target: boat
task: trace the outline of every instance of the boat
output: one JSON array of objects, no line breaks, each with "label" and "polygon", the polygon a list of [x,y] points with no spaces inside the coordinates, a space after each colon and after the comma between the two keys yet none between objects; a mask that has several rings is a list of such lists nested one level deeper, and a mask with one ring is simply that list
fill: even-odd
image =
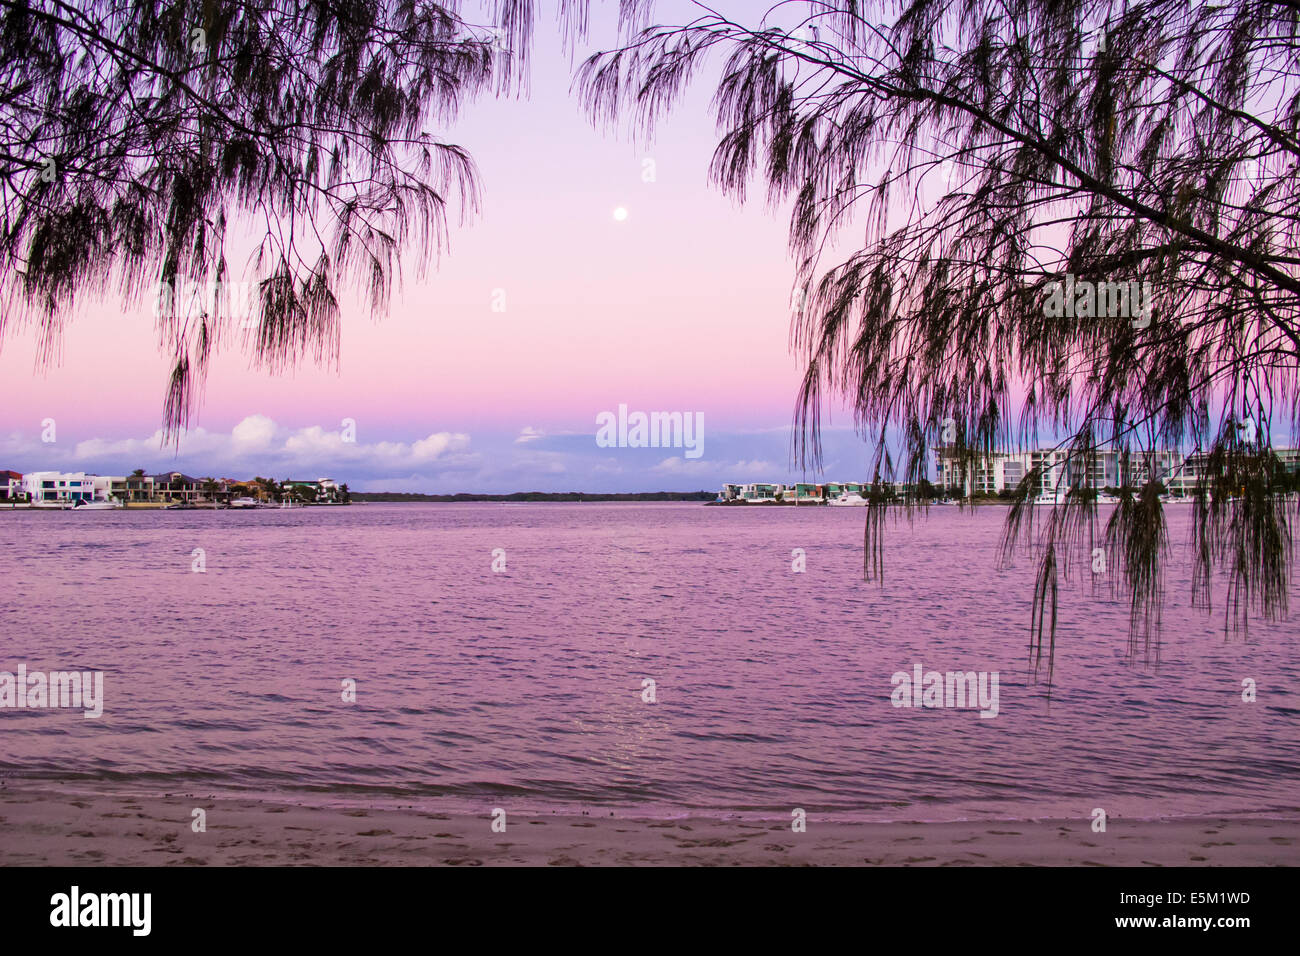
[{"label": "boat", "polygon": [[230,500],[228,507],[232,509],[243,509],[258,508],[262,506],[261,502],[255,498],[244,496]]},{"label": "boat", "polygon": [[831,506],[866,506],[868,501],[856,493],[843,493],[837,497],[828,501],[827,504]]},{"label": "boat", "polygon": [[72,509],[76,511],[105,510],[113,510],[123,507],[121,503],[112,499],[107,500],[93,501],[78,500],[74,503]]}]

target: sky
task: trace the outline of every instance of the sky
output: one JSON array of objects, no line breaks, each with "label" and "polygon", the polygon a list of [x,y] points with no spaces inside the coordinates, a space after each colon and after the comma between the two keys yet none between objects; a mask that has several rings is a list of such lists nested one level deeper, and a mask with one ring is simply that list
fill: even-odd
[{"label": "sky", "polygon": [[[358,490],[431,492],[716,490],[723,482],[794,480],[803,476],[792,464],[790,426],[802,367],[788,347],[793,264],[787,250],[787,213],[758,201],[741,207],[708,184],[706,171],[717,139],[707,104],[712,87],[704,77],[648,144],[592,127],[570,90],[573,66],[545,17],[537,30],[528,96],[479,99],[438,136],[467,148],[478,165],[484,205],[476,219],[452,232],[450,249],[421,276],[408,264],[387,316],[354,300],[343,306],[339,365],[321,369],[309,362],[281,376],[250,368],[247,356],[232,348],[214,357],[198,413],[177,446],[163,441],[159,428],[170,361],[158,348],[152,312],[111,299],[85,303],[65,330],[58,365],[40,368],[34,331],[11,333],[0,345],[0,468],[82,470],[106,474],[170,470],[221,477],[332,477]],[[598,414],[631,409],[703,415],[704,454],[688,459],[681,448],[601,448],[596,442]],[[832,409],[824,478],[862,479],[869,451]],[[612,46],[612,25],[598,17],[584,51]]]}]

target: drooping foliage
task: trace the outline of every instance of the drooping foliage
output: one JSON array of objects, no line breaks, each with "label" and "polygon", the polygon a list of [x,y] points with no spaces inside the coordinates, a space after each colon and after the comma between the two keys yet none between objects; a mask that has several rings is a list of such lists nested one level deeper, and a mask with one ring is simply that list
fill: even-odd
[{"label": "drooping foliage", "polygon": [[[1163,492],[1174,465],[1161,449],[1179,449],[1196,479],[1193,540],[1196,603],[1210,606],[1216,570],[1226,579],[1225,620],[1240,626],[1249,610],[1271,618],[1286,611],[1297,487],[1272,450],[1277,435],[1296,443],[1300,300],[1300,6],[1292,2],[1172,0],[902,0],[824,0],[772,5],[765,14],[725,16],[705,6],[697,19],[678,25],[631,24],[619,46],[585,61],[578,87],[596,123],[628,119],[648,133],[706,68],[720,70],[714,101],[719,138],[710,170],[717,185],[743,200],[755,184],[790,211],[790,245],[797,262],[792,340],[807,367],[795,412],[797,460],[818,466],[822,415],[829,403],[845,402],[872,449],[868,473],[907,484],[909,510],[938,455],[967,475],[995,452],[1053,445],[1064,454],[1034,466],[1014,488],[1003,555],[1026,547],[1035,554],[1030,658],[1051,675],[1059,579],[1101,547],[1117,587],[1131,599],[1130,649],[1157,649],[1168,536]],[[882,522],[898,511],[881,495],[868,506],[863,573],[881,574]],[[1117,506],[1101,529],[1093,461],[1101,450],[1118,457]],[[1044,514],[1043,494],[1062,500]]]},{"label": "drooping foliage", "polygon": [[[0,0],[0,339],[24,327],[36,328],[44,361],[55,361],[65,325],[82,304],[98,301],[148,305],[157,317],[159,342],[173,364],[164,402],[164,426],[174,435],[189,422],[212,351],[228,341],[274,372],[307,358],[326,363],[337,358],[341,294],[360,289],[376,312],[385,308],[405,255],[421,270],[446,243],[451,223],[475,212],[479,194],[470,153],[429,130],[449,123],[474,95],[520,89],[535,17],[530,0],[498,0],[468,14],[453,0]],[[568,13],[569,27],[579,33],[586,22]]]}]

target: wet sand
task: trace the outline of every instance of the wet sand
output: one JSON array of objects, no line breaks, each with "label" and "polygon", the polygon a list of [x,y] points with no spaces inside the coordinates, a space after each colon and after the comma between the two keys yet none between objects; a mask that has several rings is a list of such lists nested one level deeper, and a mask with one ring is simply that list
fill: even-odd
[{"label": "wet sand", "polygon": [[[929,823],[873,823],[821,822],[811,814],[804,833],[793,833],[789,822],[721,819],[640,820],[609,816],[507,813],[505,833],[493,832],[491,815],[444,814],[416,808],[332,809],[238,799],[214,799],[177,795],[137,798],[6,789],[0,792],[0,865],[113,866],[172,865],[252,866],[267,865],[771,865],[1073,866],[1294,865],[1300,861],[1300,820],[1224,819],[1157,821],[1110,819],[1105,833],[1092,833],[1090,820]],[[193,832],[193,809],[206,811],[206,832]]]}]

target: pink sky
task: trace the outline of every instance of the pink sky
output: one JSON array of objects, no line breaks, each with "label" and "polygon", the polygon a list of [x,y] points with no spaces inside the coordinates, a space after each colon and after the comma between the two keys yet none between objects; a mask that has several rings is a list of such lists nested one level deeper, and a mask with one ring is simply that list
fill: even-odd
[{"label": "pink sky", "polygon": [[[675,116],[652,146],[641,148],[590,127],[569,95],[567,65],[544,30],[538,44],[551,58],[536,65],[531,99],[480,102],[445,137],[468,148],[480,166],[485,208],[478,221],[454,233],[452,251],[422,280],[409,267],[403,290],[382,322],[355,303],[344,311],[340,373],[307,367],[281,380],[247,370],[244,357],[229,353],[216,361],[199,421],[225,428],[253,411],[303,423],[345,415],[404,427],[585,427],[596,411],[619,401],[650,407],[704,409],[720,425],[763,426],[788,422],[798,371],[787,349],[790,264],[785,252],[785,220],[755,205],[740,210],[705,183],[714,137],[701,100]],[[21,429],[48,415],[86,432],[136,434],[157,424],[168,365],[153,344],[153,320],[147,309],[125,316],[116,302],[89,304],[67,333],[61,366],[33,378],[34,335],[12,336],[0,353],[0,377],[32,383],[0,411],[0,426]],[[492,292],[505,291],[507,312],[490,311]],[[654,160],[656,182],[642,182],[642,160]],[[614,221],[615,207],[628,209],[627,221]]]},{"label": "pink sky", "polygon": [[[410,263],[389,315],[378,321],[362,305],[344,305],[339,370],[305,366],[280,378],[249,369],[247,357],[231,349],[215,359],[195,425],[225,434],[250,416],[263,416],[288,429],[338,429],[341,419],[353,418],[364,436],[411,442],[442,432],[511,439],[525,429],[594,435],[596,413],[625,403],[633,408],[703,412],[711,435],[785,428],[790,421],[801,369],[788,350],[792,265],[786,250],[786,217],[756,201],[741,209],[706,183],[716,136],[707,109],[710,86],[701,82],[648,146],[592,129],[569,90],[571,68],[548,24],[539,29],[530,97],[473,104],[455,127],[438,134],[467,148],[479,166],[484,205],[479,218],[453,233],[451,251],[421,279]],[[9,435],[7,467],[41,467],[27,450],[47,417],[57,420],[61,442],[148,438],[158,426],[170,364],[157,348],[150,306],[124,312],[120,302],[88,302],[65,334],[61,365],[37,371],[35,334],[11,334],[0,350],[0,378],[12,385],[0,410],[0,436]],[[505,290],[506,312],[490,309],[496,289]],[[655,182],[642,181],[646,158],[654,161]],[[626,221],[614,220],[617,207],[627,209]],[[598,31],[593,46],[611,39]]]}]

